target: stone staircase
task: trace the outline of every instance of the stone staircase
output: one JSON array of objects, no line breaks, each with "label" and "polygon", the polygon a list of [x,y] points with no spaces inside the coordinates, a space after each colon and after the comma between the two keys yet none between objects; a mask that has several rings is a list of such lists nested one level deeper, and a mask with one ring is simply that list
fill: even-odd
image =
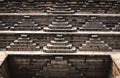
[{"label": "stone staircase", "polygon": [[23,34],[18,38],[19,39],[14,40],[14,42],[10,44],[10,45],[6,47],[6,50],[11,51],[39,51],[40,49],[40,48],[34,41],[30,39],[31,38],[27,36],[29,35]]},{"label": "stone staircase", "polygon": [[73,45],[68,42],[70,41],[64,40],[66,39],[62,36],[64,35],[57,35],[55,39],[54,37],[54,40],[51,40],[50,43],[49,43],[45,46],[43,47],[43,51],[47,53],[72,53],[76,52],[76,48],[72,46]]},{"label": "stone staircase", "polygon": [[91,38],[88,38],[90,39],[83,44],[81,45],[83,46],[79,47],[79,50],[82,51],[112,51],[112,49],[113,48],[109,47],[109,45],[105,43],[105,42],[101,40],[102,39],[97,36],[99,35],[92,35]]},{"label": "stone staircase", "polygon": [[44,27],[44,31],[49,32],[73,32],[77,31],[77,28],[72,26],[71,23],[70,25],[66,18],[63,17],[63,16],[60,16],[56,17],[54,21],[53,21],[51,25],[50,23],[48,27]]}]

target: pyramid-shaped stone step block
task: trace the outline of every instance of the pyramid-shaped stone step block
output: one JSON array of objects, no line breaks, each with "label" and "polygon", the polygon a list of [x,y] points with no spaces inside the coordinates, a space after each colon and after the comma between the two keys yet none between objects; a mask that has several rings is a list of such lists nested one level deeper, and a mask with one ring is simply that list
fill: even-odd
[{"label": "pyramid-shaped stone step block", "polygon": [[81,30],[83,30],[86,31],[84,30],[88,31],[86,30],[91,31],[105,31],[109,29],[106,27],[107,26],[102,23],[103,22],[98,21],[96,17],[91,17],[90,20],[83,25],[81,25],[83,26],[78,28]]},{"label": "pyramid-shaped stone step block", "polygon": [[29,35],[22,35],[17,39],[13,41],[15,42],[13,42],[8,46],[5,48],[9,51],[39,51],[40,49],[40,48],[34,41],[30,39],[31,38],[27,36]]},{"label": "pyramid-shaped stone step block", "polygon": [[42,28],[29,17],[31,16],[24,16],[22,19],[15,24],[13,24],[15,25],[11,27],[11,30],[40,30]]},{"label": "pyramid-shaped stone step block", "polygon": [[67,6],[65,2],[60,2],[62,1],[58,2],[60,1],[56,2],[54,6],[53,7],[49,7],[49,10],[47,10],[47,13],[60,14],[71,14],[75,12],[76,11],[72,10],[68,5]]},{"label": "pyramid-shaped stone step block", "polygon": [[0,30],[8,30],[10,28],[7,26],[6,25],[3,21],[0,21]]},{"label": "pyramid-shaped stone step block", "polygon": [[114,29],[113,27],[113,30],[118,31],[120,31],[120,22],[119,21],[117,26],[116,24]]},{"label": "pyramid-shaped stone step block", "polygon": [[[57,16],[59,17],[56,17],[54,21],[50,24],[49,23],[48,27],[44,27],[44,31],[49,32],[73,32],[77,31],[77,28],[72,26],[73,25],[69,24],[68,20],[65,18],[61,16]],[[56,22],[56,20],[57,20],[57,21]],[[59,20],[59,21],[58,22],[58,20]]]},{"label": "pyramid-shaped stone step block", "polygon": [[[71,63],[67,63],[69,62],[62,57],[54,57],[56,58],[52,59],[51,60],[48,64],[47,62],[47,66],[44,66],[42,72],[45,73],[44,76],[55,77],[65,77],[70,73],[71,74],[75,74],[76,72],[76,68],[74,67],[72,67]],[[40,72],[37,72],[38,75],[39,73],[38,77],[40,77],[44,75]]]},{"label": "pyramid-shaped stone step block", "polygon": [[79,50],[82,51],[112,51],[112,50],[111,46],[110,48],[108,44],[101,40],[98,36],[99,35],[92,35],[91,38],[88,38],[90,39],[83,44],[81,45],[83,46],[79,47]]},{"label": "pyramid-shaped stone step block", "polygon": [[70,41],[64,40],[66,39],[62,36],[64,35],[56,35],[56,39],[55,37],[54,40],[51,40],[50,43],[48,43],[45,47],[44,45],[43,49],[44,52],[53,53],[71,53],[76,52],[76,48],[72,46],[73,45],[68,42]]}]

